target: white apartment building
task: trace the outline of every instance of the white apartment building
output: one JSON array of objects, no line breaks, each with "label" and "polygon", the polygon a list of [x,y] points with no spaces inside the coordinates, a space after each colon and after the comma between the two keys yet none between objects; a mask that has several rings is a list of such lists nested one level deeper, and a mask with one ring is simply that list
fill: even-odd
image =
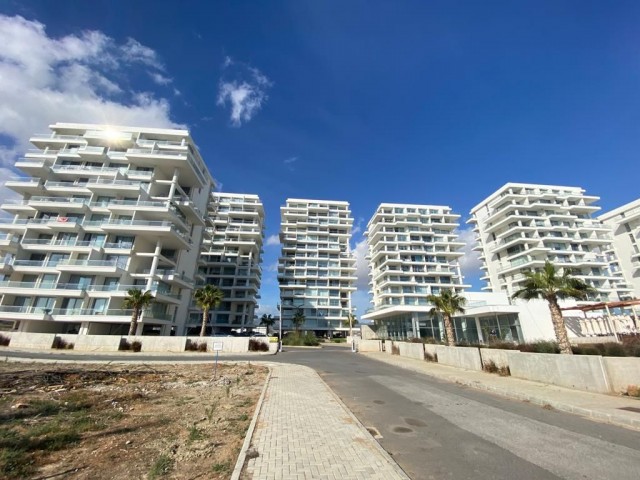
[{"label": "white apartment building", "polygon": [[15,164],[27,176],[8,180],[5,185],[21,195],[22,199],[3,204],[1,208],[14,216],[0,220],[0,251],[2,255],[0,291],[0,320],[14,323],[19,330],[31,332],[97,334],[126,334],[132,312],[121,308],[128,288],[152,291],[156,301],[141,315],[138,334],[182,332],[186,321],[204,223],[203,212],[206,208],[213,181],[188,131],[183,130],[55,123],[48,134],[34,135],[30,140],[35,147]]},{"label": "white apartment building", "polygon": [[291,319],[298,309],[305,315],[305,322],[300,329],[315,331],[319,334],[331,333],[341,327],[346,330],[347,315],[352,311],[351,296],[355,289],[355,259],[350,250],[350,241],[353,224],[353,220],[348,202],[295,199],[287,199],[285,206],[281,207],[281,222],[280,241],[282,248],[278,266],[278,277],[280,285],[281,313],[284,328],[289,329],[293,328]]},{"label": "white apartment building", "polygon": [[640,198],[599,216],[599,220],[611,228],[613,240],[612,244],[613,250],[610,254],[610,269],[613,275],[619,279],[619,285],[628,288],[620,293],[621,298],[640,298]]},{"label": "white apartment building", "polygon": [[362,318],[375,321],[378,327],[383,327],[383,336],[400,337],[412,332],[409,336],[426,336],[441,337],[439,321],[427,315],[432,307],[426,297],[431,294],[439,294],[444,289],[462,293],[465,287],[458,262],[463,253],[459,251],[465,244],[458,241],[457,229],[460,216],[452,213],[451,208],[443,206],[382,203],[369,221],[365,234],[369,251],[367,258],[369,262],[370,291],[373,307]]},{"label": "white apartment building", "polygon": [[595,205],[599,197],[588,195],[579,187],[508,183],[473,208],[468,223],[472,224],[477,235],[478,244],[475,249],[480,252],[486,284],[483,290],[512,294],[521,287],[525,272],[541,269],[547,259],[557,267],[571,269],[574,275],[597,289],[599,293],[590,297],[590,300],[617,300],[618,293],[623,288],[608,270],[609,263],[606,256],[611,240],[610,228],[591,216],[601,208]]},{"label": "white apartment building", "polygon": [[[211,284],[217,286],[225,294],[222,303],[210,313],[212,329],[219,333],[228,332],[232,329],[244,329],[253,327],[261,282],[261,266],[264,231],[264,207],[257,195],[213,192],[211,196],[208,211],[208,221],[200,253],[199,268],[203,280],[198,285]],[[193,333],[199,333],[202,320],[202,313],[193,303],[189,323],[189,330]]]}]

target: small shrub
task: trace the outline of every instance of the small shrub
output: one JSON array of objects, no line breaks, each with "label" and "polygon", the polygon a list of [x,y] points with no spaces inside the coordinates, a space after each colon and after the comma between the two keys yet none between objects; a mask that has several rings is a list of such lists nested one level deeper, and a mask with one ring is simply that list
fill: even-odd
[{"label": "small shrub", "polygon": [[413,337],[408,340],[409,343],[424,343],[423,338]]},{"label": "small shrub", "polygon": [[297,332],[287,335],[283,340],[283,345],[292,346],[318,346],[320,342],[319,342],[317,338],[313,332],[307,332],[303,333]]},{"label": "small shrub", "polygon": [[618,357],[625,357],[626,353],[625,349],[621,344],[615,343],[605,343],[604,346],[605,352],[605,356]]},{"label": "small shrub", "polygon": [[130,342],[126,339],[122,338],[118,350],[123,351],[127,351],[140,352],[141,350],[142,343],[140,341],[136,341]]},{"label": "small shrub", "polygon": [[423,343],[428,344],[440,344],[443,343],[433,337],[423,337],[422,339]]},{"label": "small shrub", "polygon": [[498,368],[498,374],[501,376],[511,376],[510,370],[509,366],[503,366]]},{"label": "small shrub", "polygon": [[425,360],[429,362],[437,363],[438,362],[438,358],[436,353],[432,354],[427,352],[425,352]]},{"label": "small shrub", "polygon": [[557,354],[561,352],[557,343],[552,341],[541,341],[529,343],[525,343],[518,345],[518,349],[522,352],[535,353],[544,353]]},{"label": "small shrub", "polygon": [[572,346],[572,350],[575,355],[601,355],[601,352],[595,347],[591,345],[575,345],[577,346]]},{"label": "small shrub", "polygon": [[265,343],[259,340],[254,339],[250,339],[249,341],[249,345],[248,347],[249,351],[265,352],[269,351],[269,346]]},{"label": "small shrub", "polygon": [[74,344],[63,339],[63,338],[56,336],[53,341],[52,348],[55,349],[72,349],[74,348]]},{"label": "small shrub", "polygon": [[193,341],[189,339],[186,341],[185,351],[188,351],[207,352],[207,346],[206,342],[203,342]]},{"label": "small shrub", "polygon": [[150,479],[154,479],[160,476],[164,476],[172,469],[173,465],[173,460],[170,456],[166,454],[162,454],[154,463],[149,473],[148,478]]},{"label": "small shrub", "polygon": [[333,343],[346,343],[347,338],[332,338],[331,341]]},{"label": "small shrub", "polygon": [[392,344],[392,355],[400,355],[400,353],[399,346],[395,345]]},{"label": "small shrub", "polygon": [[635,397],[640,398],[640,387],[637,385],[629,385],[627,388],[627,395],[631,397]]},{"label": "small shrub", "polygon": [[10,341],[10,337],[3,335],[0,334],[0,346],[9,346]]},{"label": "small shrub", "polygon": [[514,343],[510,342],[498,341],[493,341],[495,342],[491,342],[485,347],[488,348],[495,349],[514,350],[518,349],[518,345]]}]

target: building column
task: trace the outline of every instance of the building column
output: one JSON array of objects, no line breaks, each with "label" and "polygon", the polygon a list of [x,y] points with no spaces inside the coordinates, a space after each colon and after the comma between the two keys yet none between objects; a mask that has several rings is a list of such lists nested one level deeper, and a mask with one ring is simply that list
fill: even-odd
[{"label": "building column", "polygon": [[88,335],[89,333],[90,326],[90,322],[82,322],[78,333],[80,335]]},{"label": "building column", "polygon": [[159,261],[159,257],[161,253],[162,247],[162,241],[157,241],[150,271],[150,275],[147,281],[146,289],[147,291],[152,289],[153,281],[153,275],[155,275]]},{"label": "building column", "polygon": [[173,200],[175,194],[176,186],[178,182],[179,176],[179,170],[176,168],[174,171],[171,183],[169,194],[169,200]]}]

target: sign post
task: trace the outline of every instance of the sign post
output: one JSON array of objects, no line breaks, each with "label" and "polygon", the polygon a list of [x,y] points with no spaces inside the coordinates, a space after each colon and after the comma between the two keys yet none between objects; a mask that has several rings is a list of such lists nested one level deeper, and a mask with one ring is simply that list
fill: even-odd
[{"label": "sign post", "polygon": [[216,354],[215,358],[214,375],[214,380],[216,379],[217,373],[217,369],[219,354],[219,352],[223,350],[223,343],[221,342],[214,342],[213,345],[213,350],[214,350]]}]

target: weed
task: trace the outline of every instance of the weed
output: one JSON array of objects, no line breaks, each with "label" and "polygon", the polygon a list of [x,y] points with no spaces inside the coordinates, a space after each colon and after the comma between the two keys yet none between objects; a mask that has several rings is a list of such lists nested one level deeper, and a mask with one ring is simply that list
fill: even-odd
[{"label": "weed", "polygon": [[432,354],[427,352],[425,352],[425,360],[429,362],[433,362],[436,363],[438,362],[438,358],[436,353]]},{"label": "weed", "polygon": [[204,432],[196,427],[197,426],[192,426],[189,428],[188,441],[189,443],[201,440],[205,438]]},{"label": "weed", "polygon": [[225,388],[225,391],[226,397],[229,397],[230,395],[231,386],[229,385],[228,384]]},{"label": "weed", "polygon": [[292,346],[318,346],[320,342],[319,342],[317,338],[313,332],[307,332],[303,333],[297,332],[287,335],[283,340],[283,345]]},{"label": "weed", "polygon": [[226,462],[222,463],[217,463],[213,465],[213,471],[216,473],[225,473],[229,471],[230,469],[230,464],[229,462]]},{"label": "weed", "polygon": [[400,355],[400,353],[399,346],[395,345],[392,344],[392,355]]},{"label": "weed", "polygon": [[213,403],[210,407],[206,407],[205,409],[205,413],[207,417],[208,420],[211,421],[216,410],[218,405],[216,404],[218,403]]},{"label": "weed", "polygon": [[640,398],[640,386],[636,385],[629,385],[627,388],[627,395],[631,397],[636,397]]},{"label": "weed", "polygon": [[543,409],[551,411],[555,410],[553,406],[547,403],[544,403],[542,406]]},{"label": "weed", "polygon": [[248,347],[249,351],[260,351],[265,352],[269,351],[269,345],[264,342],[260,340],[252,339],[249,340],[249,345]]},{"label": "weed", "polygon": [[483,362],[483,370],[488,373],[496,373],[498,372],[498,368],[495,363],[494,361],[490,360]]},{"label": "weed", "polygon": [[118,350],[123,351],[128,351],[139,352],[141,351],[141,347],[142,345],[140,341],[136,341],[130,342],[127,339],[123,338],[120,343]]},{"label": "weed", "polygon": [[173,460],[170,456],[166,454],[162,454],[157,459],[152,466],[147,477],[151,480],[157,478],[166,474],[172,469],[173,465]]},{"label": "weed", "polygon": [[194,341],[188,339],[186,343],[185,351],[190,351],[207,352],[207,346],[206,342],[202,342]]},{"label": "weed", "polygon": [[249,417],[248,416],[247,414],[243,414],[238,417],[239,422],[240,421],[247,421]]},{"label": "weed", "polygon": [[74,344],[63,339],[63,338],[56,336],[53,341],[51,349],[72,349],[74,348]]},{"label": "weed", "polygon": [[5,336],[0,334],[0,346],[9,346],[10,341],[10,337]]}]

